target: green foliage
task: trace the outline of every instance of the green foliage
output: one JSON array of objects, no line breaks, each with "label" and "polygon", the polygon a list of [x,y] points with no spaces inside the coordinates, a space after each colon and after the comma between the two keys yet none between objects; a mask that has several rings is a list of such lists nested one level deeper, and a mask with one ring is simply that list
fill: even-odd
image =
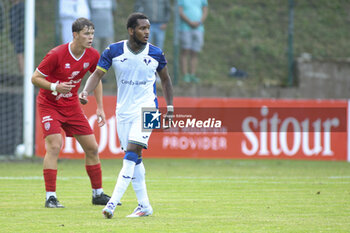
[{"label": "green foliage", "polygon": [[[209,15],[205,25],[206,29],[204,49],[200,55],[198,74],[204,84],[223,86],[235,85],[237,80],[228,76],[229,71],[232,66],[248,72],[249,77],[245,82],[252,86],[264,84],[281,85],[286,83],[288,71],[287,49],[288,29],[288,1],[272,0],[217,0],[209,2]],[[350,56],[350,48],[347,43],[350,36],[349,24],[350,18],[350,2],[343,0],[312,0],[308,1],[294,0],[295,4],[294,11],[294,52],[295,58],[304,53],[310,53],[313,57],[330,59]],[[48,50],[55,45],[54,32],[55,9],[54,11],[55,0],[37,0],[36,5],[37,19],[39,32],[36,42],[36,65],[40,61]],[[126,39],[127,35],[125,27],[127,16],[133,11],[133,1],[125,0],[118,0],[118,7],[115,18],[116,40]],[[167,31],[167,38],[165,44],[165,50],[171,73],[173,64],[173,25],[171,21]]]},{"label": "green foliage", "polygon": [[[45,194],[41,160],[35,159],[31,161],[13,162],[1,161],[0,166],[0,201],[0,228],[2,232],[333,232],[348,232],[350,228],[349,216],[350,196],[350,164],[345,162],[292,161],[269,160],[221,160],[145,159],[146,179],[150,200],[154,210],[154,216],[137,219],[129,219],[124,217],[131,213],[137,204],[135,194],[130,186],[122,200],[123,205],[117,208],[114,218],[110,220],[104,219],[101,214],[102,206],[92,206],[90,183],[85,170],[83,160],[60,160],[58,166],[57,194],[60,201],[67,208],[61,209],[44,209]],[[122,163],[121,159],[115,160],[102,160],[103,184],[106,193],[111,195]]]}]

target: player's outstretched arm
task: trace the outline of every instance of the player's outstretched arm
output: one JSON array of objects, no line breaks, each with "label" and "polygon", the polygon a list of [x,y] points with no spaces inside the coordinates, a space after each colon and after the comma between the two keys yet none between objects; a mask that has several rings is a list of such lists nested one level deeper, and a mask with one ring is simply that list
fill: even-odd
[{"label": "player's outstretched arm", "polygon": [[[94,72],[90,75],[85,85],[83,90],[79,95],[79,99],[81,103],[82,104],[86,104],[88,103],[88,99],[87,98],[89,94],[90,93],[94,90],[95,90],[97,86],[101,80],[105,72],[97,68],[96,68]],[[102,92],[101,93],[102,95]]]},{"label": "player's outstretched arm", "polygon": [[105,119],[105,114],[103,108],[103,90],[102,83],[101,79],[99,83],[97,86],[94,91],[94,95],[97,103],[97,108],[96,112],[98,120],[98,124],[100,128],[101,127],[104,125],[105,125],[106,120]]}]

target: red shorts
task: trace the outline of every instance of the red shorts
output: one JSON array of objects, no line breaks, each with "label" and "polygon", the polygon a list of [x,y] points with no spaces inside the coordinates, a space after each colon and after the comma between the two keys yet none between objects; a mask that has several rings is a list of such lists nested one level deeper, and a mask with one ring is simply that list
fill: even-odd
[{"label": "red shorts", "polygon": [[61,127],[65,132],[67,137],[71,137],[74,135],[89,135],[94,133],[87,119],[80,106],[76,105],[67,107],[57,107],[50,105],[37,104],[37,106],[43,131],[44,138],[49,135],[54,134],[61,133]]}]

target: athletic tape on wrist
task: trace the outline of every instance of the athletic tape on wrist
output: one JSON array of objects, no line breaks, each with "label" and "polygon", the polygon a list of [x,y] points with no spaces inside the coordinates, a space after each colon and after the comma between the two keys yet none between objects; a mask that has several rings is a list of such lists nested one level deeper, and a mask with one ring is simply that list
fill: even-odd
[{"label": "athletic tape on wrist", "polygon": [[50,88],[54,93],[56,90],[56,88],[58,84],[56,83],[51,83]]}]

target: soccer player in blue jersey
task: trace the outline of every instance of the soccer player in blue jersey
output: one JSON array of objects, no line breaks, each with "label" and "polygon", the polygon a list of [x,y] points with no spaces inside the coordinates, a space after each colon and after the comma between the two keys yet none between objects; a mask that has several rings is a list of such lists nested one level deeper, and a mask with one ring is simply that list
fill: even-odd
[{"label": "soccer player in blue jersey", "polygon": [[141,128],[142,108],[147,107],[158,107],[156,92],[156,73],[158,73],[162,83],[162,87],[167,106],[167,118],[173,114],[173,90],[171,80],[168,72],[166,59],[161,49],[147,42],[149,37],[150,23],[147,17],[141,13],[132,13],[129,17],[127,23],[127,28],[129,36],[128,40],[124,40],[116,43],[110,44],[101,56],[96,69],[88,79],[84,88],[79,97],[83,104],[87,103],[87,97],[96,87],[103,76],[112,65],[114,69],[118,88],[117,97],[116,117],[117,121],[117,130],[122,149],[126,152],[123,162],[123,166],[119,174],[116,185],[111,198],[103,210],[103,215],[107,218],[112,218],[116,207],[131,181],[138,200],[138,205],[132,214],[126,217],[138,217],[151,215],[153,210],[150,204],[146,188],[145,177],[145,169],[142,160],[142,150],[147,148],[151,132],[142,132]]}]

